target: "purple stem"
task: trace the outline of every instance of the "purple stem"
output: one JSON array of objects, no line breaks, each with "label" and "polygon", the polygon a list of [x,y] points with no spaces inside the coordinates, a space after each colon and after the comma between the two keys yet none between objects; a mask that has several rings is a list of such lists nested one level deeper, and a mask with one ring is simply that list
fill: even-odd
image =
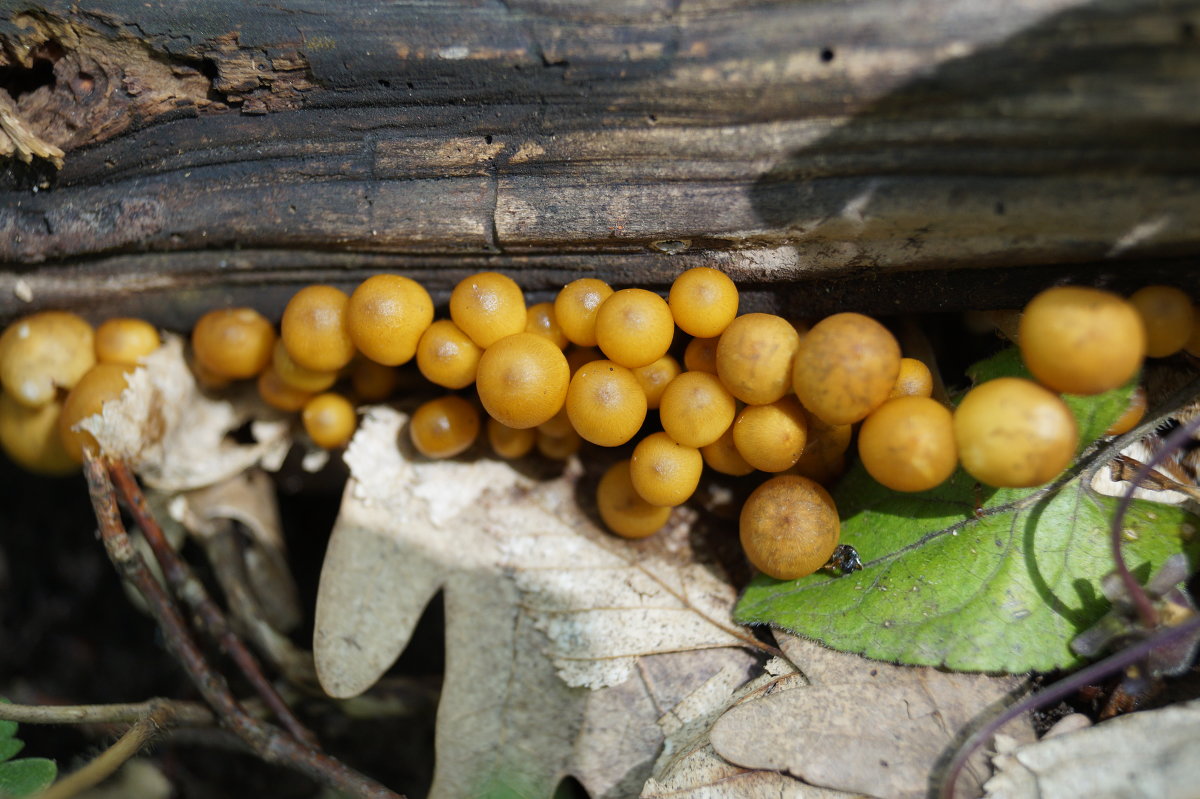
[{"label": "purple stem", "polygon": [[1100,680],[1146,658],[1153,650],[1200,631],[1200,614],[1177,626],[1168,628],[1085,668],[1051,686],[1042,692],[1031,695],[1009,708],[982,728],[968,737],[949,764],[946,776],[939,790],[939,799],[953,799],[955,784],[970,755],[987,741],[1008,722],[1033,709],[1046,706],[1070,695],[1085,686]]},{"label": "purple stem", "polygon": [[1130,600],[1136,608],[1142,625],[1149,631],[1158,626],[1158,615],[1148,595],[1129,569],[1122,554],[1123,531],[1123,521],[1132,502],[1135,490],[1156,466],[1182,447],[1200,427],[1200,415],[1171,433],[1156,452],[1137,471],[1131,481],[1131,487],[1121,498],[1111,524],[1111,548],[1116,570],[1121,579]]},{"label": "purple stem", "polygon": [[[958,750],[948,767],[946,776],[939,790],[939,799],[953,799],[955,784],[969,757],[1008,722],[1033,709],[1044,706],[1070,695],[1083,687],[1142,660],[1155,649],[1200,631],[1200,616],[1194,616],[1178,626],[1169,628],[1147,638],[1056,683],[1044,691],[1031,695],[1008,709],[969,737]],[[1114,562],[1130,600],[1136,608],[1145,630],[1154,630],[1158,625],[1158,616],[1149,597],[1128,568],[1122,553],[1123,521],[1132,502],[1135,490],[1154,468],[1179,449],[1200,427],[1200,415],[1173,432],[1154,455],[1138,469],[1128,490],[1121,497],[1111,525],[1111,545]]]}]

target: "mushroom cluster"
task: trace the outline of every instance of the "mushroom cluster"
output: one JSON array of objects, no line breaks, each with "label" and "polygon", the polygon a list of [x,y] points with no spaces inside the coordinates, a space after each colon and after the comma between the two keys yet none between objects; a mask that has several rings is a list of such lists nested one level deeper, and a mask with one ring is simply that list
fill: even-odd
[{"label": "mushroom cluster", "polygon": [[[773,578],[794,580],[826,565],[838,544],[838,512],[826,487],[842,473],[854,432],[863,466],[877,481],[898,492],[928,491],[948,478],[960,463],[975,479],[993,486],[1030,486],[1047,482],[1068,465],[1078,446],[1078,431],[1058,392],[1097,393],[1122,385],[1135,376],[1144,358],[1200,351],[1200,323],[1189,297],[1174,287],[1148,286],[1127,299],[1094,288],[1051,288],[1033,298],[1021,319],[1018,344],[1035,381],[1003,377],[972,388],[954,410],[933,397],[934,376],[926,363],[906,357],[888,327],[860,313],[838,313],[810,325],[763,312],[738,315],[738,287],[721,271],[700,266],[678,275],[665,298],[642,288],[615,290],[600,279],[583,278],[564,286],[553,302],[527,306],[522,289],[508,276],[486,271],[461,280],[450,295],[449,318],[437,319],[429,292],[410,278],[382,273],[366,280],[350,295],[326,284],[303,287],[286,305],[279,329],[251,308],[220,308],[203,315],[191,333],[192,364],[200,384],[215,390],[235,380],[255,380],[264,404],[296,413],[314,444],[332,450],[346,445],[356,429],[356,403],[386,401],[402,382],[398,367],[413,361],[424,380],[452,392],[425,402],[413,413],[407,435],[425,458],[451,458],[468,450],[483,432],[496,456],[522,459],[535,449],[548,458],[567,458],[586,442],[608,448],[635,442],[630,457],[611,466],[599,482],[596,504],[611,531],[631,539],[651,535],[696,491],[704,469],[739,477],[761,472],[774,475],[752,492],[741,513],[741,541],[752,564]],[[46,311],[17,320],[0,337],[0,445],[21,466],[46,474],[68,473],[97,442],[77,425],[126,389],[126,375],[160,344],[159,332],[141,319],[110,319],[97,329],[71,312]],[[1133,428],[1145,407],[1144,393],[1125,417],[1110,433]],[[690,337],[680,363],[671,352],[678,330]]]}]

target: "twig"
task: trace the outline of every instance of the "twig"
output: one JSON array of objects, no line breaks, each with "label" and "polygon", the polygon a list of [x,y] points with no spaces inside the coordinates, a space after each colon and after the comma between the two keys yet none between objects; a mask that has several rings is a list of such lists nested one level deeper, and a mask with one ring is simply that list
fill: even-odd
[{"label": "twig", "polygon": [[221,610],[209,596],[206,589],[172,547],[148,507],[146,499],[129,467],[123,461],[113,460],[108,466],[114,482],[155,555],[168,582],[177,596],[184,600],[196,615],[206,633],[213,638],[230,657],[285,728],[298,740],[315,749],[318,745],[316,738],[295,716],[263,674],[258,661],[232,629]]},{"label": "twig", "polygon": [[49,705],[22,705],[0,702],[0,719],[25,724],[106,724],[136,722],[156,713],[163,719],[162,724],[168,726],[182,725],[195,726],[205,726],[215,724],[215,719],[211,711],[200,703],[157,698],[139,703],[59,706]]},{"label": "twig", "polygon": [[1168,628],[1085,668],[1039,692],[1013,705],[967,738],[948,765],[946,776],[938,792],[939,799],[952,799],[955,784],[970,755],[979,748],[1007,723],[1033,709],[1047,706],[1072,694],[1085,686],[1119,671],[1146,658],[1152,651],[1200,631],[1200,614],[1177,626]]},{"label": "twig", "polygon": [[1121,497],[1112,521],[1110,541],[1115,565],[1130,598],[1137,609],[1147,637],[1135,644],[1085,668],[1012,706],[966,739],[951,760],[938,794],[940,799],[952,799],[956,782],[970,755],[980,747],[1008,722],[1033,709],[1046,706],[1074,693],[1089,684],[1144,660],[1155,650],[1200,631],[1200,615],[1194,616],[1175,626],[1155,631],[1159,623],[1158,614],[1145,590],[1129,570],[1122,553],[1123,520],[1133,500],[1134,491],[1162,461],[1180,448],[1200,427],[1200,415],[1173,432],[1148,462],[1141,465],[1130,481],[1130,487]]},{"label": "twig", "polygon": [[131,543],[121,520],[113,488],[104,462],[89,452],[85,454],[84,473],[106,551],[120,574],[141,592],[163,633],[166,647],[178,661],[224,725],[236,734],[257,754],[268,762],[286,765],[328,786],[355,796],[371,799],[400,799],[399,795],[326,754],[302,743],[283,731],[249,716],[233,696],[222,676],[211,669],[188,632],[185,622],[169,596],[153,576]]},{"label": "twig", "polygon": [[138,720],[109,748],[78,770],[56,782],[39,795],[37,799],[66,799],[98,784],[112,774],[163,730],[170,719],[170,709],[160,704]]},{"label": "twig", "polygon": [[[1153,491],[1174,491],[1185,495],[1196,501],[1200,501],[1200,487],[1180,483],[1171,477],[1158,471],[1151,471],[1137,487]],[[1126,455],[1118,455],[1110,465],[1110,477],[1115,482],[1132,482],[1137,472],[1144,464],[1136,459]]]},{"label": "twig", "polygon": [[232,620],[248,641],[292,683],[308,690],[319,690],[312,653],[296,646],[272,625],[268,612],[250,585],[246,574],[245,561],[238,547],[237,535],[231,521],[222,520],[212,532],[201,537],[201,543],[225,596]]}]

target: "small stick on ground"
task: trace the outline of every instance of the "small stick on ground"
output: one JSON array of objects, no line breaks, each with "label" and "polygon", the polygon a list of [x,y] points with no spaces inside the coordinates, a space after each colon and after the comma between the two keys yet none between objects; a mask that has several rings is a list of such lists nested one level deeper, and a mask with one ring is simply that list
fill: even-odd
[{"label": "small stick on ground", "polygon": [[[1195,500],[1200,502],[1200,487],[1180,483],[1159,471],[1155,470],[1148,470],[1146,475],[1136,487],[1153,491],[1173,491],[1185,494]],[[1115,482],[1132,482],[1139,470],[1143,469],[1144,464],[1136,459],[1123,454],[1117,456],[1109,465],[1111,479]]]},{"label": "small stick on ground", "polygon": [[315,737],[295,716],[263,673],[257,659],[239,638],[205,588],[170,544],[153,515],[133,473],[123,461],[114,460],[109,463],[109,470],[118,490],[143,533],[175,595],[185,602],[196,616],[205,632],[216,641],[231,658],[284,727],[299,741],[315,749],[319,745]]},{"label": "small stick on ground", "polygon": [[399,795],[347,766],[338,760],[297,740],[288,733],[251,717],[232,695],[224,678],[210,667],[191,636],[179,611],[134,548],[123,525],[106,462],[86,452],[84,470],[105,549],[120,574],[140,591],[163,633],[166,647],[178,661],[224,725],[238,736],[258,755],[268,762],[286,765],[328,786],[351,795],[371,799],[400,799]]},{"label": "small stick on ground", "polygon": [[229,615],[247,641],[291,683],[307,690],[319,690],[312,653],[296,646],[270,623],[268,613],[251,587],[246,574],[245,561],[241,553],[233,523],[222,519],[212,532],[201,537],[202,545],[226,599]]},{"label": "small stick on ground", "polygon": [[150,712],[141,717],[111,746],[81,768],[54,783],[45,791],[39,795],[39,799],[67,799],[98,784],[111,775],[160,733],[172,722],[170,705],[152,702],[146,704],[151,706]]},{"label": "small stick on ground", "polygon": [[206,726],[214,724],[216,720],[210,709],[200,703],[157,698],[138,703],[89,705],[24,705],[0,702],[0,720],[16,722],[22,724],[101,724],[134,723],[155,714],[160,718],[160,726]]}]

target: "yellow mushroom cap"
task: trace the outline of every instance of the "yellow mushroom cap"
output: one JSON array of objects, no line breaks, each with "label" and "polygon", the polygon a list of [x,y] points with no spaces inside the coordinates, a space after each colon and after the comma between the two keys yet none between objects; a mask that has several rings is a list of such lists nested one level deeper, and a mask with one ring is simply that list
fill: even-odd
[{"label": "yellow mushroom cap", "polygon": [[464,279],[457,284],[451,294],[449,305],[451,320],[479,346],[486,349],[501,339],[525,330],[527,316],[524,295],[517,283],[505,275],[494,272],[482,272]]},{"label": "yellow mushroom cap", "polygon": [[114,363],[135,366],[139,365],[144,357],[153,352],[160,346],[161,342],[158,330],[147,321],[136,318],[113,318],[105,321],[95,330],[95,345],[96,357],[99,362]]},{"label": "yellow mushroom cap", "polygon": [[644,500],[633,487],[629,460],[623,460],[610,467],[600,481],[597,491],[597,506],[602,519],[611,531],[625,538],[638,539],[650,536],[666,524],[671,514],[671,507],[652,505]]},{"label": "yellow mushroom cap", "polygon": [[353,435],[357,425],[357,417],[353,405],[344,397],[336,393],[329,392],[317,395],[307,402],[302,411],[302,421],[306,431],[315,444],[326,449],[333,449],[345,446]]},{"label": "yellow mushroom cap", "polygon": [[675,440],[686,445],[699,448],[715,442],[730,428],[736,415],[737,405],[733,396],[716,375],[703,372],[684,372],[669,383],[661,396],[659,414],[664,430]]},{"label": "yellow mushroom cap", "polygon": [[756,489],[745,502],[740,517],[740,538],[744,551],[753,565],[768,576],[781,580],[792,580],[814,573],[828,562],[836,548],[840,535],[840,521],[834,500],[823,487],[808,478],[792,475],[779,475],[768,480]]},{"label": "yellow mushroom cap", "polygon": [[421,336],[417,349],[417,365],[422,375],[431,382],[450,389],[464,388],[475,381],[479,362],[484,351],[451,320],[443,319],[432,323]]},{"label": "yellow mushroom cap", "polygon": [[634,488],[640,496],[652,505],[663,506],[676,506],[686,502],[696,490],[703,468],[703,459],[698,449],[680,444],[663,432],[648,435],[634,449],[630,463],[630,475]]},{"label": "yellow mushroom cap", "polygon": [[533,449],[537,435],[535,429],[518,429],[507,427],[497,420],[489,417],[487,423],[487,430],[488,438],[494,452],[499,456],[507,460],[511,460],[523,457]]},{"label": "yellow mushroom cap", "polygon": [[431,297],[424,287],[410,278],[392,274],[382,274],[370,277],[357,287],[346,305],[346,327],[355,346],[368,358],[378,363],[389,366],[401,365],[412,359],[421,336],[433,321],[434,310]]},{"label": "yellow mushroom cap", "polygon": [[414,413],[410,421],[409,429],[410,439],[417,450],[426,457],[439,459],[453,457],[469,449],[477,438],[480,431],[481,422],[478,410],[470,401],[456,395],[448,395],[423,403]]},{"label": "yellow mushroom cap", "polygon": [[732,279],[718,270],[707,267],[697,267],[681,273],[673,283],[669,293],[668,302],[675,321],[679,328],[690,335],[700,338],[711,338],[720,336],[737,315],[739,300],[737,288]]},{"label": "yellow mushroom cap", "polygon": [[890,331],[874,319],[857,313],[839,313],[826,318],[814,325],[800,344],[795,359],[793,374],[795,392],[807,411],[830,424],[847,424],[859,421],[888,399],[899,374],[901,363],[901,349]]},{"label": "yellow mushroom cap", "polygon": [[554,302],[555,317],[564,334],[573,344],[583,347],[595,347],[597,343],[596,334],[596,317],[602,303],[615,292],[606,282],[593,278],[581,278],[566,285],[559,293]]},{"label": "yellow mushroom cap", "polygon": [[570,343],[568,338],[558,322],[553,303],[549,302],[543,302],[530,306],[527,310],[527,318],[525,332],[537,333],[546,337],[562,350]]},{"label": "yellow mushroom cap", "polygon": [[601,446],[616,446],[626,443],[640,430],[647,414],[647,398],[632,371],[611,361],[600,360],[582,366],[571,379],[565,405],[571,425],[584,439]]},{"label": "yellow mushroom cap", "polygon": [[778,400],[791,390],[793,362],[801,340],[794,327],[785,319],[771,314],[751,313],[736,318],[719,338],[716,353],[716,369],[721,381],[736,398],[748,404],[766,404]]},{"label": "yellow mushroom cap", "polygon": [[534,427],[549,420],[562,408],[566,398],[570,377],[566,357],[552,342],[537,334],[521,332],[501,339],[486,349],[479,362],[476,384],[480,399],[489,415],[510,427],[521,429]]},{"label": "yellow mushroom cap", "polygon": [[75,314],[58,311],[45,311],[16,320],[0,336],[0,384],[11,397],[26,407],[35,408],[53,401],[60,390],[72,388],[95,363],[94,336],[92,326]]},{"label": "yellow mushroom cap", "polygon": [[596,338],[601,351],[611,360],[632,369],[653,363],[667,353],[673,339],[675,327],[671,312],[665,300],[653,292],[636,288],[617,291],[602,303],[596,317]]},{"label": "yellow mushroom cap", "polygon": [[64,400],[58,423],[63,446],[69,456],[82,463],[85,447],[98,451],[98,443],[90,432],[75,428],[78,423],[102,411],[104,403],[121,396],[128,387],[127,377],[134,369],[120,364],[97,364],[80,379]]},{"label": "yellow mushroom cap", "polygon": [[208,374],[225,379],[243,379],[255,377],[270,363],[276,338],[274,329],[268,320],[254,309],[243,307],[210,311],[202,316],[193,328],[192,343],[195,358]]},{"label": "yellow mushroom cap", "polygon": [[285,308],[281,322],[281,336],[291,358],[302,367],[318,372],[339,370],[350,362],[357,350],[347,325],[347,307],[350,301],[345,293],[335,287],[324,285],[314,285],[303,288],[292,297]]},{"label": "yellow mushroom cap", "polygon": [[0,445],[13,461],[30,472],[47,476],[61,476],[78,470],[79,465],[67,452],[63,445],[58,425],[62,404],[56,400],[36,408],[30,408],[20,404],[6,392],[0,392]]}]

